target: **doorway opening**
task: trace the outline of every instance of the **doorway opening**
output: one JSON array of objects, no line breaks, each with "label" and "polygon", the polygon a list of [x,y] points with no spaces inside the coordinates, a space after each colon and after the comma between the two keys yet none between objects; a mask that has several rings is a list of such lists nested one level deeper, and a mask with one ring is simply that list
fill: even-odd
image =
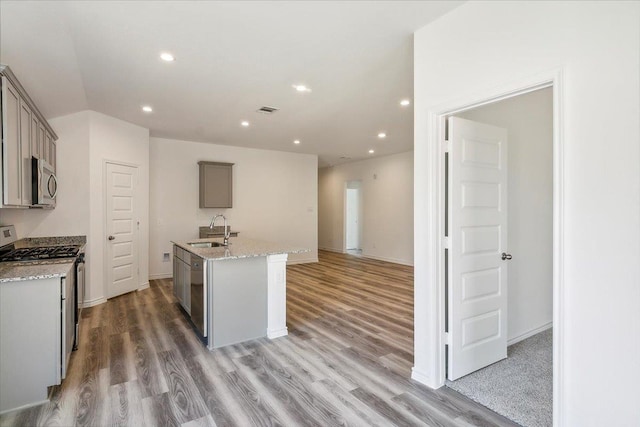
[{"label": "doorway opening", "polygon": [[362,196],[361,191],[362,183],[359,179],[354,181],[348,181],[345,186],[345,210],[344,214],[345,222],[344,237],[344,252],[354,255],[362,255]]},{"label": "doorway opening", "polygon": [[445,194],[444,227],[447,245],[445,249],[445,317],[447,386],[523,425],[544,426],[553,424],[553,368],[554,218],[554,141],[553,87],[549,86],[448,115],[447,120],[444,177]]}]

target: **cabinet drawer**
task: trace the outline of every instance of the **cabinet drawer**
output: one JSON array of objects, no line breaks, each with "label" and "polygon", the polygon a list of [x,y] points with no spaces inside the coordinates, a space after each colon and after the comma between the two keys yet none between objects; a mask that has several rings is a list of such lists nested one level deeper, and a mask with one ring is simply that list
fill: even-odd
[{"label": "cabinet drawer", "polygon": [[179,247],[175,246],[174,247],[174,256],[184,262],[189,263],[190,263],[190,253],[187,251]]}]

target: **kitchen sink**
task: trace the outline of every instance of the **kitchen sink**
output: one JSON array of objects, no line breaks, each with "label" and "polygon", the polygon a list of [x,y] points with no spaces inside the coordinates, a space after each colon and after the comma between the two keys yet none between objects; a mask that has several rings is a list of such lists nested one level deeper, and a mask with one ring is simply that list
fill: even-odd
[{"label": "kitchen sink", "polygon": [[222,247],[226,246],[223,243],[219,242],[188,242],[187,244],[192,247],[197,248],[203,248],[218,247]]}]

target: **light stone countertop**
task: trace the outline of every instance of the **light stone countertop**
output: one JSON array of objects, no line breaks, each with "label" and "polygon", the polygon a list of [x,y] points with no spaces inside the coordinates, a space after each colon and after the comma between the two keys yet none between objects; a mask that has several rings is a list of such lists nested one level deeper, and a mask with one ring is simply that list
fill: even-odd
[{"label": "light stone countertop", "polygon": [[54,260],[19,262],[6,262],[0,263],[0,283],[31,280],[55,278],[65,277],[74,266],[75,258],[66,258]]},{"label": "light stone countertop", "polygon": [[222,242],[221,238],[195,239],[182,242],[171,241],[177,246],[205,259],[215,261],[265,256],[288,253],[300,253],[311,252],[307,249],[285,244],[256,240],[238,237],[232,237],[229,242],[229,247],[208,247],[204,248],[191,246],[187,243],[194,242]]},{"label": "light stone countertop", "polygon": [[[75,262],[75,258],[65,258],[59,259],[33,261],[0,262],[0,283],[8,282],[32,280],[65,277],[73,266]],[[80,246],[81,251],[86,244],[86,236],[61,236],[57,237],[44,237],[24,238],[15,242],[15,247],[20,248],[50,246],[75,245]]]},{"label": "light stone countertop", "polygon": [[57,237],[42,237],[24,238],[15,242],[15,247],[18,248],[38,247],[51,246],[61,246],[74,245],[82,247],[86,246],[86,236],[59,236]]}]

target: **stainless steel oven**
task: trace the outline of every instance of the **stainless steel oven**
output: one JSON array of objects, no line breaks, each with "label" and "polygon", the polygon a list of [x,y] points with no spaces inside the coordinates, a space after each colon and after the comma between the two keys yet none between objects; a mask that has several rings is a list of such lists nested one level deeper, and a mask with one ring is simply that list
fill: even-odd
[{"label": "stainless steel oven", "polygon": [[56,197],[58,189],[57,180],[53,167],[43,159],[32,156],[32,205],[46,207],[54,207],[56,202]]},{"label": "stainless steel oven", "polygon": [[76,350],[79,343],[79,326],[83,305],[85,298],[86,283],[85,268],[85,255],[83,250],[78,253],[76,260],[75,292],[75,327],[74,344],[73,349]]}]

